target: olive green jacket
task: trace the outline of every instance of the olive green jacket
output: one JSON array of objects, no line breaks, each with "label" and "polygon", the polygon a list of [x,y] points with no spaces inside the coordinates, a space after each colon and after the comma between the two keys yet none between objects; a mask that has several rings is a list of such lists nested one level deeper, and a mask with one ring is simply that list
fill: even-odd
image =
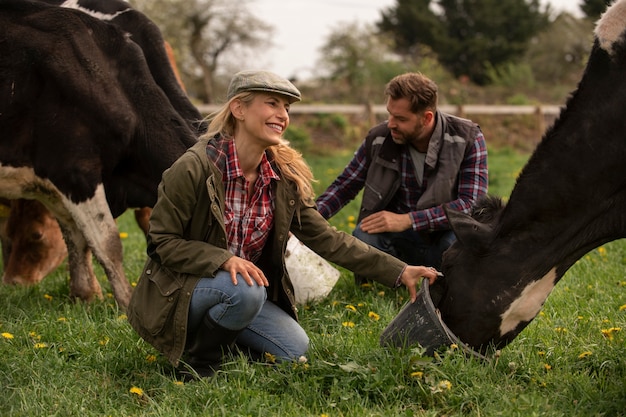
[{"label": "olive green jacket", "polygon": [[[178,159],[164,174],[158,190],[158,199],[153,209],[148,237],[148,259],[131,299],[127,312],[129,322],[139,335],[162,353],[176,366],[183,352],[186,338],[189,305],[192,293],[200,277],[213,277],[223,263],[233,256],[227,249],[226,234],[224,222],[224,189],[221,172],[206,156],[207,139],[202,139]],[[258,265],[269,279],[268,298],[297,319],[294,290],[286,269],[284,259],[289,232],[293,233],[300,241],[327,260],[368,278],[393,286],[406,264],[364,243],[350,235],[336,230],[318,213],[313,202],[304,205],[299,198],[294,184],[284,179],[275,182],[275,201],[274,224]]]}]

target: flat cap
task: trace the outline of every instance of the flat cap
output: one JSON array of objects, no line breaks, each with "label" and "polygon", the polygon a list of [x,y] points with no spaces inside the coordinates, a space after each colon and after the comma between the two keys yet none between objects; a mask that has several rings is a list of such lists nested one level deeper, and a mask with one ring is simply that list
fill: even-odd
[{"label": "flat cap", "polygon": [[290,81],[271,72],[260,70],[247,70],[236,73],[232,78],[228,89],[227,100],[229,100],[241,92],[255,91],[277,93],[288,97],[290,103],[301,100],[301,93]]}]

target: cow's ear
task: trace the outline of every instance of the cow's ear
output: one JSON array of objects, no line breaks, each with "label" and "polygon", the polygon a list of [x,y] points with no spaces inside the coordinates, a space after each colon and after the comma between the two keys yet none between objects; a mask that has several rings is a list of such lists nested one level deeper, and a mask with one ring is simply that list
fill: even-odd
[{"label": "cow's ear", "polygon": [[451,228],[460,242],[469,249],[473,251],[481,252],[485,251],[493,238],[493,230],[491,226],[480,222],[468,215],[462,212],[454,210],[444,206],[444,210],[449,222]]}]

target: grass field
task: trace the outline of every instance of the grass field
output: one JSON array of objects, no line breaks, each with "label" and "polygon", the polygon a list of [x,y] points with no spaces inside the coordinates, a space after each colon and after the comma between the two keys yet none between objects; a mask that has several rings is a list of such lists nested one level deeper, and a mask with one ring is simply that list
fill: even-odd
[{"label": "grass field", "polygon": [[[588,253],[571,268],[548,299],[540,315],[490,363],[466,357],[453,346],[431,358],[423,357],[419,348],[398,352],[378,346],[379,334],[407,300],[406,290],[393,290],[376,284],[365,288],[354,288],[351,273],[344,271],[337,285],[326,300],[300,308],[301,321],[312,341],[307,363],[273,365],[250,363],[235,356],[214,379],[187,383],[178,382],[170,365],[135,334],[112,299],[106,278],[99,266],[96,271],[107,297],[91,304],[73,303],[68,298],[68,268],[64,265],[38,285],[27,289],[0,285],[0,416],[11,416],[355,416],[626,416],[626,240],[619,240]],[[490,192],[506,198],[527,156],[505,150],[490,151]],[[145,241],[129,212],[118,220],[125,251],[126,276],[135,283],[145,259]],[[330,183],[350,157],[352,152],[339,152],[335,155],[309,159],[318,179],[318,192]],[[342,230],[351,231],[357,204],[350,205],[331,221]]]}]

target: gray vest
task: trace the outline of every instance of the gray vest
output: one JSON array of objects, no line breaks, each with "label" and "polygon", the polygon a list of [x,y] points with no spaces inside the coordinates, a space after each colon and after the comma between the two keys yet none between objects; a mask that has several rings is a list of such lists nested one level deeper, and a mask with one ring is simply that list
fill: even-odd
[{"label": "gray vest", "polygon": [[[425,160],[423,180],[427,182],[427,187],[412,210],[426,209],[449,202],[457,198],[458,179],[460,167],[469,148],[473,146],[474,140],[480,132],[479,126],[471,121],[437,111],[435,128],[430,140]],[[401,154],[408,151],[407,145],[396,144],[391,137],[386,121],[370,130],[366,138],[367,160],[368,168],[359,217],[359,221],[366,216],[385,209],[400,186]]]}]

